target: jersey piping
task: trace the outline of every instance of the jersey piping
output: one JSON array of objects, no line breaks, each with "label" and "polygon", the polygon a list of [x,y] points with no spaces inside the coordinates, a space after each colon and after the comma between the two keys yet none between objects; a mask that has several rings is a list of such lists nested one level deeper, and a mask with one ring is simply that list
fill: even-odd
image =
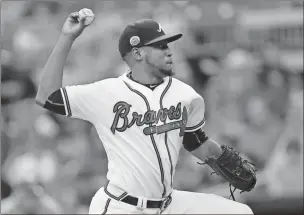
[{"label": "jersey piping", "polygon": [[[170,163],[170,169],[171,179],[171,183],[170,184],[172,188],[173,180],[173,167],[172,160],[170,152],[168,145],[167,140],[168,139],[167,132],[165,132],[165,144],[167,151]],[[163,108],[163,99],[165,95],[169,89],[172,83],[172,79],[170,76],[169,82],[165,89],[161,95],[160,100],[160,106],[162,110]],[[163,123],[166,124],[166,122]]]},{"label": "jersey piping", "polygon": [[190,127],[186,127],[185,130],[188,131],[192,131],[197,129],[203,125],[204,125],[205,121],[205,119],[202,120],[202,121],[195,126]]},{"label": "jersey piping", "polygon": [[[166,187],[164,183],[164,171],[160,154],[155,141],[153,134],[148,135],[150,136],[155,152],[158,160],[161,176],[161,182],[163,186],[163,190],[162,197],[164,197],[166,193]],[[129,89],[133,92],[137,94],[141,97],[142,97],[145,102],[146,106],[147,106],[147,110],[150,111],[150,106],[148,101],[146,97],[140,92],[132,88],[125,82],[124,82]],[[152,123],[149,123],[150,126],[152,126]]]}]

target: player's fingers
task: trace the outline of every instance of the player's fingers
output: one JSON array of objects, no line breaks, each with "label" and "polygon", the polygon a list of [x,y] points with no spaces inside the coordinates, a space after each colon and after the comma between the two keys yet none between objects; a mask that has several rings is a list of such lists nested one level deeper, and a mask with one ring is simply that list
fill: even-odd
[{"label": "player's fingers", "polygon": [[74,12],[69,15],[69,19],[71,19],[73,21],[78,21],[79,17],[79,12]]},{"label": "player's fingers", "polygon": [[85,24],[84,23],[86,19],[86,17],[82,16],[80,18],[79,16],[79,21],[81,24]]},{"label": "player's fingers", "polygon": [[76,11],[76,12],[71,13],[69,16],[73,18],[78,17],[79,17],[79,12]]}]

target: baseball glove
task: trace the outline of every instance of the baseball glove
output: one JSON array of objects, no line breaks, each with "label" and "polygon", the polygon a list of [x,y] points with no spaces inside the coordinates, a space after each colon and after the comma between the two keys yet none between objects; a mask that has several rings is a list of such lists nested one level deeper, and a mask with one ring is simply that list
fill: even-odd
[{"label": "baseball glove", "polygon": [[[236,189],[241,190],[241,193],[245,191],[249,192],[255,187],[256,183],[256,169],[254,165],[248,161],[239,156],[239,152],[236,152],[232,147],[225,145],[221,145],[222,153],[217,159],[214,157],[210,157],[206,158],[205,162],[200,164],[207,164],[213,169],[216,174],[221,176],[229,182],[231,196],[228,198],[232,197],[234,201],[235,199],[233,194]],[[231,186],[235,189],[232,191]]]}]

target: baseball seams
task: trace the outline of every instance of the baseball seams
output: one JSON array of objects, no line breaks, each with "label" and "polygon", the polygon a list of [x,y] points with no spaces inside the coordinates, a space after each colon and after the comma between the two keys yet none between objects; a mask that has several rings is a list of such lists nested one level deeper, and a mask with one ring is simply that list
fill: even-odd
[{"label": "baseball seams", "polygon": [[79,16],[78,21],[82,18],[84,17],[85,18],[84,25],[90,25],[93,21],[95,17],[94,12],[93,14],[92,10],[85,8],[81,9],[79,12]]}]

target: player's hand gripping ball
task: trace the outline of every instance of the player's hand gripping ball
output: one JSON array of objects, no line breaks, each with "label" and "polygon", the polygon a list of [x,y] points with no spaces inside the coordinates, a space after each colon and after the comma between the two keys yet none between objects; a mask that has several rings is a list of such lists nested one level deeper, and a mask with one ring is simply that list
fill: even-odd
[{"label": "player's hand gripping ball", "polygon": [[78,12],[74,12],[69,15],[62,28],[62,34],[69,37],[70,38],[75,39],[83,32],[84,28],[85,28],[93,22],[95,16],[91,10],[89,9],[84,8]]},{"label": "player's hand gripping ball", "polygon": [[85,8],[81,9],[79,12],[79,16],[78,21],[82,19],[83,18],[85,19],[84,24],[85,26],[90,25],[93,21],[95,17],[94,12],[93,14],[92,10]]}]

